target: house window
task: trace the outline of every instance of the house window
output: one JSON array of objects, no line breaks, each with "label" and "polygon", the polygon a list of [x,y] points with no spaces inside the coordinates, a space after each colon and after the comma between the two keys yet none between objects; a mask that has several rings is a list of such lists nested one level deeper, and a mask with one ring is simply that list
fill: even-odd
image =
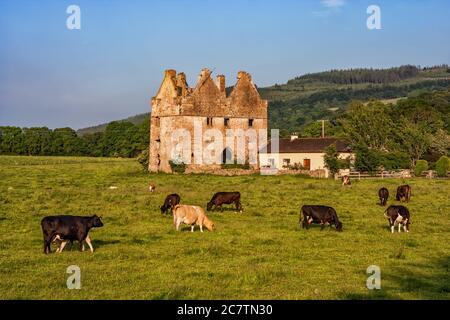
[{"label": "house window", "polygon": [[249,127],[253,127],[253,119],[249,119],[248,121],[248,125]]},{"label": "house window", "polygon": [[284,167],[288,167],[290,164],[290,159],[283,159],[283,165]]},{"label": "house window", "polygon": [[207,124],[208,126],[212,126],[213,122],[213,118],[207,117],[206,120],[207,120]]},{"label": "house window", "polygon": [[224,124],[225,126],[229,126],[230,119],[228,118],[224,118]]}]

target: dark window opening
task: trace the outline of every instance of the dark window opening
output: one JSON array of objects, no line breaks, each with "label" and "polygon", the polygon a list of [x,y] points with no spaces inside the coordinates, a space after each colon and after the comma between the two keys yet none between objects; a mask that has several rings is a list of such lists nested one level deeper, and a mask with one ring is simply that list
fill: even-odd
[{"label": "dark window opening", "polygon": [[251,127],[253,126],[253,119],[249,119],[248,122],[248,126]]},{"label": "dark window opening", "polygon": [[212,126],[213,118],[207,117],[207,124],[208,126]]},{"label": "dark window opening", "polygon": [[231,163],[233,159],[233,155],[231,150],[229,148],[225,148],[222,153],[222,164]]},{"label": "dark window opening", "polygon": [[228,118],[224,118],[224,124],[225,126],[229,126],[230,119]]}]

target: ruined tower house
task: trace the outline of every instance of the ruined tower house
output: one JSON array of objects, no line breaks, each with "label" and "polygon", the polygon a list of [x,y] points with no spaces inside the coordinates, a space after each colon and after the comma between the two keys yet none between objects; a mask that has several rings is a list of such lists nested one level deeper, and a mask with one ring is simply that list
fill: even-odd
[{"label": "ruined tower house", "polygon": [[[251,75],[243,71],[238,72],[237,81],[228,95],[226,91],[225,76],[219,74],[214,81],[211,77],[211,70],[203,69],[198,77],[197,85],[193,89],[187,85],[185,73],[178,73],[174,70],[165,70],[164,78],[156,95],[151,100],[149,171],[154,172],[172,172],[169,160],[173,160],[173,133],[178,129],[186,129],[192,138],[191,153],[192,160],[188,168],[201,172],[213,171],[220,168],[220,164],[203,164],[196,151],[199,145],[204,148],[209,141],[203,138],[194,147],[194,123],[201,126],[202,132],[210,128],[219,129],[223,136],[223,148],[221,156],[224,162],[230,158],[237,159],[236,148],[237,142],[231,147],[225,142],[227,129],[254,129],[258,132],[264,132],[267,138],[267,100],[262,100],[252,80]],[[259,150],[263,143],[258,138],[256,144],[245,138],[245,157],[249,156],[249,150]],[[251,165],[254,169],[258,168],[258,163]]]}]

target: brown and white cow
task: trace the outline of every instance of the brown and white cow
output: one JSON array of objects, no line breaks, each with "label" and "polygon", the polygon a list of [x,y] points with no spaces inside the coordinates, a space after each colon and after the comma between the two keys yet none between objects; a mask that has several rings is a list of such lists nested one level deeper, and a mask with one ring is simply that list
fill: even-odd
[{"label": "brown and white cow", "polygon": [[399,205],[392,205],[387,208],[387,209],[384,214],[386,218],[388,218],[390,229],[391,227],[391,232],[394,233],[396,227],[398,226],[398,232],[401,232],[402,225],[405,232],[409,232],[409,226],[411,221],[410,217],[410,213],[408,209],[406,207]]}]

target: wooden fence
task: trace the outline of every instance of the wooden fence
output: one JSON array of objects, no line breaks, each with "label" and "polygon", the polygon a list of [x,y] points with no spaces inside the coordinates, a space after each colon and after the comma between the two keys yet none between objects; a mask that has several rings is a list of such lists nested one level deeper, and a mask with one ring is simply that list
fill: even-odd
[{"label": "wooden fence", "polygon": [[[344,173],[339,173],[336,178],[339,179],[344,176],[348,176],[352,179],[359,179],[357,180],[372,178],[377,178],[381,179],[388,178],[410,178],[415,175],[409,170],[393,170],[391,171],[381,171],[374,173],[364,172],[352,171]],[[429,179],[438,178],[436,171],[432,170],[427,171],[423,171],[419,177],[424,177]],[[443,178],[450,178],[450,170],[447,174],[447,177]]]}]

